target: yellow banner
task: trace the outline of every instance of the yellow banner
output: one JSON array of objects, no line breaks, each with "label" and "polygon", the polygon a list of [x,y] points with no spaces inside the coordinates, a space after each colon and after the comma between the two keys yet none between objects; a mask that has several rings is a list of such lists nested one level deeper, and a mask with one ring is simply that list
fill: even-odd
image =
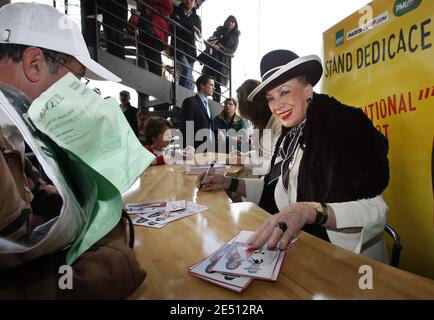
[{"label": "yellow banner", "polygon": [[322,86],[322,91],[349,105],[360,107],[376,126],[389,140],[390,184],[383,195],[389,207],[387,221],[400,235],[404,244],[399,267],[434,279],[434,221],[433,198],[434,95],[434,0],[375,0],[360,10],[323,33],[324,46],[323,61],[324,72]]}]

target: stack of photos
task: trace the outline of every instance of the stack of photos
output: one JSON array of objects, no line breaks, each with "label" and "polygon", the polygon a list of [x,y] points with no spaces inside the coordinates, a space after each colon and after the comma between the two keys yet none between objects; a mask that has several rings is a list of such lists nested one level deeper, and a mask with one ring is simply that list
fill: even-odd
[{"label": "stack of photos", "polygon": [[198,204],[184,200],[179,200],[177,201],[164,201],[148,203],[130,203],[126,204],[125,209],[131,217],[133,224],[153,228],[162,228],[168,223],[185,217],[190,216],[208,209],[208,206]]},{"label": "stack of photos", "polygon": [[[250,231],[242,231],[238,236],[227,243],[211,255],[202,261],[190,267],[189,270],[192,275],[201,279],[223,287],[239,293],[245,290],[252,281],[254,279],[273,281],[277,280],[282,264],[286,254],[286,250],[268,250],[265,244],[263,248],[255,249],[250,248],[247,244],[247,240],[254,233]],[[295,247],[296,237],[290,243],[288,248]]]}]

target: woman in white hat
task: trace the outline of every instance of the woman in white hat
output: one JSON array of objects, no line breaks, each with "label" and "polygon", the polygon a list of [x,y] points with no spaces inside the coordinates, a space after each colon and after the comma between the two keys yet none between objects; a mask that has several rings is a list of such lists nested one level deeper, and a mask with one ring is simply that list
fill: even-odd
[{"label": "woman in white hat", "polygon": [[[265,55],[261,62],[262,83],[248,96],[251,101],[266,101],[272,113],[282,123],[282,132],[275,148],[270,171],[263,179],[238,179],[220,176],[208,176],[203,183],[202,190],[207,191],[222,189],[239,192],[246,197],[247,201],[253,201],[272,214],[256,233],[249,240],[249,244],[254,247],[260,247],[267,242],[269,248],[285,249],[291,239],[301,229],[320,238],[345,248],[381,261],[386,261],[384,240],[380,236],[384,230],[387,207],[381,195],[389,180],[389,169],[387,156],[388,143],[385,137],[375,129],[372,123],[360,109],[347,106],[326,95],[313,93],[313,88],[320,79],[322,74],[321,60],[315,55],[300,57],[289,50],[275,50]],[[204,176],[198,176],[199,183]]]}]

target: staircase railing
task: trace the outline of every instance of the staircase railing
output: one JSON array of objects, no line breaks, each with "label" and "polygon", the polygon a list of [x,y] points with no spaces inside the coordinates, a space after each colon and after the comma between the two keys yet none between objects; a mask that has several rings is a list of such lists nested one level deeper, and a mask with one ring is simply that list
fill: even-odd
[{"label": "staircase railing", "polygon": [[[217,59],[187,42],[180,38],[177,34],[179,30],[192,34],[193,32],[189,30],[174,20],[167,16],[161,14],[148,5],[142,2],[141,4],[149,10],[167,21],[169,25],[169,30],[165,30],[142,15],[139,18],[150,26],[161,30],[169,35],[171,39],[166,49],[161,52],[150,45],[139,40],[139,33],[142,33],[151,39],[159,40],[160,39],[148,30],[136,27],[133,34],[127,32],[127,21],[116,15],[95,1],[95,5],[94,12],[96,17],[98,13],[102,13],[116,20],[118,25],[123,25],[126,27],[119,29],[99,21],[95,18],[96,49],[102,49],[104,43],[117,46],[124,51],[126,56],[134,56],[136,65],[146,69],[146,65],[141,61],[145,61],[160,65],[160,67],[171,75],[168,80],[172,82],[173,90],[172,99],[174,106],[176,101],[176,82],[181,76],[178,67],[184,64],[177,59],[179,52],[195,61],[196,59],[178,48],[176,43],[182,43],[184,47],[187,46],[196,50],[198,56],[203,52],[216,68],[207,64],[203,64],[216,74],[223,77],[228,77],[219,70],[223,68],[229,69],[228,85],[224,85],[216,80],[214,81],[221,86],[221,97],[224,98],[230,97],[232,93],[231,80],[231,66],[223,63]],[[139,50],[139,46],[144,47],[159,53],[174,64],[168,66],[164,64],[147,57]],[[119,35],[117,38],[132,40],[134,49],[125,48],[125,43],[119,43],[101,34],[101,27],[112,32]],[[193,68],[193,73],[197,75],[202,73]],[[229,55],[218,49],[212,49],[218,51],[224,55]],[[114,1],[111,5],[116,6],[122,6]],[[212,45],[205,40],[202,40],[205,45]],[[129,8],[123,7],[118,8],[124,10],[129,10]],[[196,39],[196,44],[200,42]]]}]

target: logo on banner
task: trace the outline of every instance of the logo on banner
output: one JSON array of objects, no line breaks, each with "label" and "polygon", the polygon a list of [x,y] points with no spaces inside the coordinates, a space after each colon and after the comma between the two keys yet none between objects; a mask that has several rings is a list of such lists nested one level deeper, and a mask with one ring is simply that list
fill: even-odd
[{"label": "logo on banner", "polygon": [[396,17],[397,16],[402,16],[406,14],[415,9],[421,4],[422,0],[396,0],[394,4],[393,11]]},{"label": "logo on banner", "polygon": [[374,28],[388,21],[388,12],[383,13],[364,24],[352,30],[347,33],[347,40],[350,40]]},{"label": "logo on banner", "polygon": [[336,38],[335,42],[337,48],[338,47],[344,43],[344,29],[342,29],[336,32]]}]

